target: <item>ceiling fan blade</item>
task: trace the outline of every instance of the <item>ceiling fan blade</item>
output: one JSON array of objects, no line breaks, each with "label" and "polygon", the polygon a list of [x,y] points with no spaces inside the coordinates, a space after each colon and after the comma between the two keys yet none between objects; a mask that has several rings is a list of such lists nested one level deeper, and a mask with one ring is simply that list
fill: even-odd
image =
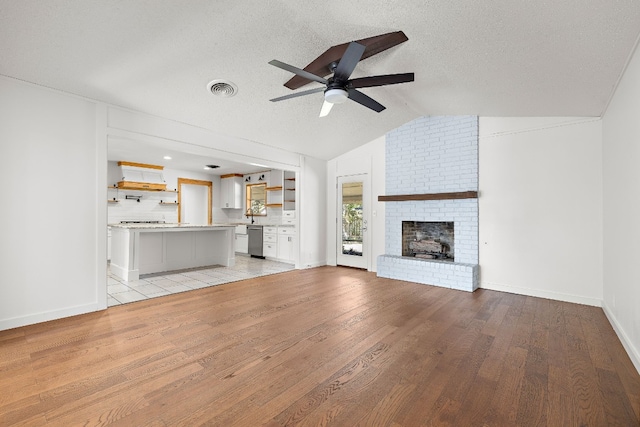
[{"label": "ceiling fan blade", "polygon": [[349,78],[363,54],[366,48],[365,46],[356,42],[351,42],[348,46],[343,56],[340,60],[334,72],[334,79],[345,82]]},{"label": "ceiling fan blade", "polygon": [[327,88],[321,87],[320,88],[316,88],[290,94],[272,99],[269,100],[272,102],[276,102],[284,100],[303,96],[324,91]]},{"label": "ceiling fan blade", "polygon": [[364,88],[369,87],[389,85],[410,82],[414,81],[414,73],[405,73],[401,74],[394,74],[373,76],[361,78],[354,79],[349,81],[349,88]]},{"label": "ceiling fan blade", "polygon": [[332,108],[334,104],[326,101],[324,101],[319,117],[324,117],[328,115]]},{"label": "ceiling fan blade", "polygon": [[348,89],[348,98],[360,104],[377,112],[383,111],[386,107],[376,101],[363,93],[358,91],[354,89]]},{"label": "ceiling fan blade", "polygon": [[[401,31],[397,31],[354,41],[360,44],[365,45],[366,49],[360,60],[363,60],[402,43],[408,40],[407,36]],[[333,46],[327,50],[305,67],[304,70],[319,76],[325,77],[331,74],[330,64],[334,62],[338,62],[345,52],[348,46],[348,42],[342,44]],[[294,76],[283,85],[291,89],[297,89],[309,83],[309,80],[303,78],[298,76]]]},{"label": "ceiling fan blade", "polygon": [[282,62],[277,60],[271,60],[269,64],[290,72],[309,80],[318,82],[326,85],[329,82],[325,79],[316,75],[301,69]]}]

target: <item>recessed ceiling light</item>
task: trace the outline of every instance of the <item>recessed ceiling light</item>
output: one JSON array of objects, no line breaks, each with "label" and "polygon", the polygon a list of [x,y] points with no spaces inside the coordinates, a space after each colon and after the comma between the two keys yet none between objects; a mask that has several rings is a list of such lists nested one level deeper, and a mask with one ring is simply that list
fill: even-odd
[{"label": "recessed ceiling light", "polygon": [[166,155],[168,156],[164,156],[164,159],[167,160],[171,160],[172,158],[173,157]]},{"label": "recessed ceiling light", "polygon": [[235,96],[238,91],[238,87],[233,83],[226,80],[218,79],[212,81],[208,83],[207,88],[211,93],[217,96],[224,97],[230,97]]}]

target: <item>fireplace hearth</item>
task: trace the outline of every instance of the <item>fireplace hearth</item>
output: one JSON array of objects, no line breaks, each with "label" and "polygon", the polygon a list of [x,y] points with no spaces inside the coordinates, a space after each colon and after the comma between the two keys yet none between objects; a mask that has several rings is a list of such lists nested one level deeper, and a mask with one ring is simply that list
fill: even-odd
[{"label": "fireplace hearth", "polygon": [[435,222],[413,221],[402,221],[402,256],[415,258],[454,262],[454,222]]}]

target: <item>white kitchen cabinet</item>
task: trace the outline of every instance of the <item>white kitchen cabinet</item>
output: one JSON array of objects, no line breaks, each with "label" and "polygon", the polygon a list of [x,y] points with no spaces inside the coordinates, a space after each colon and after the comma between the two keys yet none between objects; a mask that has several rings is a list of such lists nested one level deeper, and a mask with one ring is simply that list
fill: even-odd
[{"label": "white kitchen cabinet", "polygon": [[277,227],[277,258],[282,261],[287,262],[295,262],[296,254],[296,229],[293,227]]},{"label": "white kitchen cabinet", "polygon": [[235,252],[239,253],[248,254],[248,242],[247,225],[235,225]]},{"label": "white kitchen cabinet", "polygon": [[221,175],[221,207],[227,209],[242,209],[242,175],[236,174]]},{"label": "white kitchen cabinet", "polygon": [[248,235],[244,234],[236,234],[235,237],[236,238],[235,243],[235,251],[236,253],[240,253],[247,254],[248,252]]},{"label": "white kitchen cabinet", "polygon": [[107,260],[110,261],[111,259],[111,238],[112,240],[111,233],[111,227],[108,227],[108,235],[107,254]]},{"label": "white kitchen cabinet", "polygon": [[277,257],[277,243],[270,243],[264,242],[263,245],[263,255],[264,257],[275,258]]},{"label": "white kitchen cabinet", "polygon": [[282,215],[282,219],[281,221],[283,225],[295,225],[295,210],[283,210]]},{"label": "white kitchen cabinet", "polygon": [[271,258],[277,258],[277,241],[278,231],[277,227],[269,226],[265,226],[263,229],[263,256]]}]

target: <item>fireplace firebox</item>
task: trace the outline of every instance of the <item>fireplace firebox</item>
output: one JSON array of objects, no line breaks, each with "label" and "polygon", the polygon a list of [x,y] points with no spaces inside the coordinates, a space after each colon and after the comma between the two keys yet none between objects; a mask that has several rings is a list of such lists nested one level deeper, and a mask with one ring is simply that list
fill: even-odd
[{"label": "fireplace firebox", "polygon": [[433,222],[411,221],[402,221],[402,256],[436,260],[454,262],[454,222]]}]

